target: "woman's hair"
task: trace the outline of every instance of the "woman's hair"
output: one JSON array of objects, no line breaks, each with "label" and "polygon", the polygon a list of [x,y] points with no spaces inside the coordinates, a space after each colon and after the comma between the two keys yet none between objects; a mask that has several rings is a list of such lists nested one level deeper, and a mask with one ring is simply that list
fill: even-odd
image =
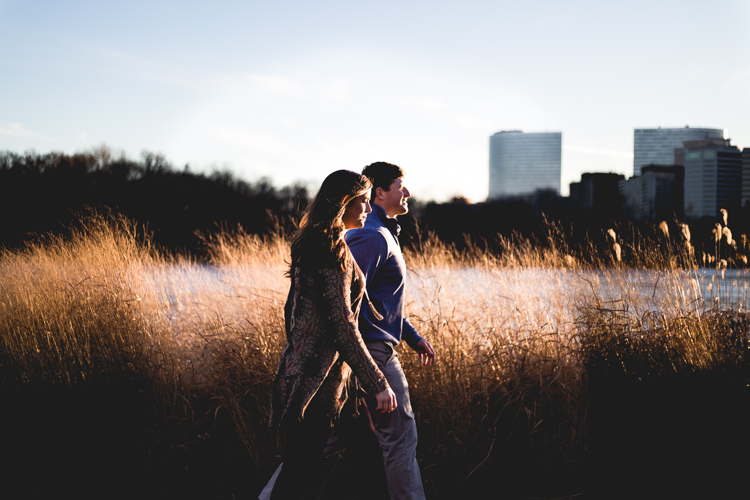
[{"label": "woman's hair", "polygon": [[306,210],[301,220],[299,228],[292,242],[291,257],[291,269],[298,267],[305,269],[317,269],[338,264],[343,269],[349,257],[343,237],[345,229],[342,217],[348,204],[355,198],[371,189],[371,183],[366,176],[347,170],[339,170],[330,174],[323,182],[317,194]]}]

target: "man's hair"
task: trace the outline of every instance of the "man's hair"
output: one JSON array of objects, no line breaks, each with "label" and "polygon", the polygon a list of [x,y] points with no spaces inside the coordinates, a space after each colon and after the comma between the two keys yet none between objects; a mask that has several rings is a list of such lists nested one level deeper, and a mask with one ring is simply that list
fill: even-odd
[{"label": "man's hair", "polygon": [[385,191],[389,191],[391,184],[396,180],[405,176],[405,174],[402,168],[396,165],[385,162],[375,162],[365,167],[362,172],[363,175],[369,178],[372,183],[372,192],[371,197],[374,201],[376,197],[376,189],[379,187]]}]

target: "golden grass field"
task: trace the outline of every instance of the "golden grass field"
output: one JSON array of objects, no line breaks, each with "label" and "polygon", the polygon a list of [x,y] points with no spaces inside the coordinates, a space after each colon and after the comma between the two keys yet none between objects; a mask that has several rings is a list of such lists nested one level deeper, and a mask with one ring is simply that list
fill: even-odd
[{"label": "golden grass field", "polygon": [[[720,372],[742,379],[747,342],[746,287],[740,276],[734,283],[695,267],[651,266],[648,271],[594,259],[585,264],[558,241],[539,249],[525,241],[507,241],[501,257],[470,249],[461,253],[429,237],[408,255],[407,315],[438,352],[437,365],[422,368],[406,346],[400,346],[420,432],[419,456],[428,495],[436,498],[498,482],[508,498],[574,497],[593,485],[590,471],[598,469],[590,450],[611,441],[590,419],[611,410],[604,396],[613,380],[625,392],[650,381]],[[251,498],[279,462],[274,433],[266,427],[270,385],[283,344],[283,307],[288,285],[284,274],[290,246],[282,237],[264,239],[238,231],[204,235],[208,264],[170,256],[157,250],[134,224],[122,218],[92,216],[67,238],[46,237],[0,255],[0,377],[5,394],[49,394],[136,380],[147,395],[148,433],[140,449],[152,472],[149,481],[197,481],[190,474],[204,462],[185,462],[189,473],[167,474],[164,462],[206,449],[205,440],[235,440],[238,446],[224,443],[210,456],[244,457],[244,477],[206,487],[207,491],[229,493],[234,484]],[[165,492],[189,489],[160,485]],[[676,253],[663,262],[686,258]]]}]

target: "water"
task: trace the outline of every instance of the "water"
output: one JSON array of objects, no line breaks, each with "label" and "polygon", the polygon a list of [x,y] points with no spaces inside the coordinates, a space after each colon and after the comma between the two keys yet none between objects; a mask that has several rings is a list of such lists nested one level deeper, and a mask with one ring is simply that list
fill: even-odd
[{"label": "water", "polygon": [[575,322],[582,308],[591,307],[626,311],[638,316],[651,312],[675,316],[687,315],[710,308],[747,310],[749,274],[743,270],[728,270],[702,269],[689,271],[623,270],[515,269],[437,268],[410,272],[407,281],[407,296],[410,312],[419,316],[434,318],[438,315],[460,319],[484,329],[500,324],[508,324],[516,328],[525,325],[548,325],[551,331],[566,329]]},{"label": "water", "polygon": [[[656,312],[672,317],[712,308],[746,310],[748,306],[748,286],[750,275],[744,270],[701,269],[690,271],[622,270],[518,269],[446,268],[409,270],[406,286],[407,314],[418,329],[449,324],[460,332],[478,335],[507,328],[536,335],[541,331],[558,332],[571,330],[583,308],[592,307],[626,311],[640,317],[643,313]],[[155,301],[169,307],[155,308],[176,332],[190,330],[195,324],[240,324],[252,321],[266,321],[269,314],[279,316],[288,291],[288,281],[281,267],[251,266],[167,265],[147,270],[149,285],[142,292],[144,302]]]},{"label": "water", "polygon": [[[460,296],[464,302],[492,294],[512,301],[519,297],[527,298],[547,296],[546,303],[552,305],[555,295],[585,295],[606,302],[637,298],[658,302],[672,297],[677,288],[690,293],[690,297],[717,304],[723,308],[746,308],[748,304],[748,288],[750,281],[748,270],[731,270],[701,269],[686,271],[626,270],[509,269],[450,268],[410,269],[407,278],[407,293],[421,295],[433,299],[435,294]],[[223,267],[199,264],[159,266],[148,271],[155,289],[171,304],[214,296],[276,301],[285,299],[288,280],[283,276],[284,270],[267,266]]]}]

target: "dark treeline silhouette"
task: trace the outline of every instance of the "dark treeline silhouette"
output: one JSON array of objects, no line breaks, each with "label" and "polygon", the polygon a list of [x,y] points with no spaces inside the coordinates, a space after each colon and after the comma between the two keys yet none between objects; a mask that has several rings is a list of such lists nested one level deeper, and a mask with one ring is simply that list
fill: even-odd
[{"label": "dark treeline silhouette", "polygon": [[[249,234],[265,235],[292,232],[311,195],[303,185],[277,188],[266,178],[253,182],[241,180],[227,170],[196,174],[186,166],[178,170],[159,154],[143,152],[139,161],[134,161],[103,146],[90,151],[69,155],[53,152],[49,154],[0,152],[0,245],[14,249],[35,235],[61,232],[70,227],[89,209],[114,211],[134,220],[152,232],[154,243],[169,250],[201,257],[202,241],[200,236],[223,228],[232,230],[240,226]],[[684,231],[674,215],[665,214],[662,220],[636,221],[628,216],[621,199],[613,199],[591,212],[552,192],[539,192],[532,196],[473,204],[462,198],[445,203],[411,201],[409,214],[401,218],[403,245],[414,248],[429,234],[462,250],[469,246],[501,254],[504,248],[499,237],[525,239],[540,246],[563,242],[572,254],[584,247],[599,253],[600,260],[606,260],[614,242],[608,230],[614,230],[624,261],[638,249],[639,239],[664,240],[664,220],[672,246],[684,245]],[[737,207],[727,207],[730,215],[728,224],[721,216],[694,221],[689,225],[694,264],[706,265],[726,259],[729,266],[745,267],[750,250],[746,235],[750,230],[750,213]],[[717,237],[716,223],[730,229],[731,238],[724,232]]]},{"label": "dark treeline silhouette", "polygon": [[[608,262],[614,243],[619,244],[622,262],[642,266],[645,258],[635,255],[647,249],[664,252],[662,263],[668,262],[671,253],[673,265],[682,266],[690,264],[712,266],[718,264],[742,268],[747,267],[750,256],[750,244],[746,235],[750,234],[750,203],[742,209],[738,206],[728,206],[716,217],[708,217],[686,222],[679,219],[676,213],[660,213],[658,218],[650,220],[635,220],[630,216],[622,198],[615,197],[593,211],[577,206],[574,201],[551,192],[542,191],[529,196],[494,200],[473,204],[459,197],[448,203],[429,203],[417,209],[417,221],[406,221],[402,238],[407,246],[417,243],[428,232],[434,233],[441,241],[453,245],[459,250],[474,248],[500,254],[508,248],[507,242],[527,240],[537,247],[555,247],[583,261]],[[685,254],[677,259],[676,254]]]},{"label": "dark treeline silhouette", "polygon": [[201,242],[198,234],[214,231],[220,225],[231,228],[241,225],[248,233],[262,235],[291,229],[299,211],[305,208],[308,198],[307,188],[299,185],[277,189],[266,178],[253,183],[239,179],[227,171],[218,171],[208,174],[191,172],[188,166],[178,171],[159,154],[144,152],[140,161],[133,161],[122,155],[116,158],[107,147],[103,146],[92,151],[70,155],[52,152],[48,154],[0,152],[0,210],[3,215],[0,224],[0,244],[13,249],[35,234],[58,233],[74,224],[87,209],[111,209],[146,226],[153,234],[154,243],[171,250],[194,252],[199,250]]}]

